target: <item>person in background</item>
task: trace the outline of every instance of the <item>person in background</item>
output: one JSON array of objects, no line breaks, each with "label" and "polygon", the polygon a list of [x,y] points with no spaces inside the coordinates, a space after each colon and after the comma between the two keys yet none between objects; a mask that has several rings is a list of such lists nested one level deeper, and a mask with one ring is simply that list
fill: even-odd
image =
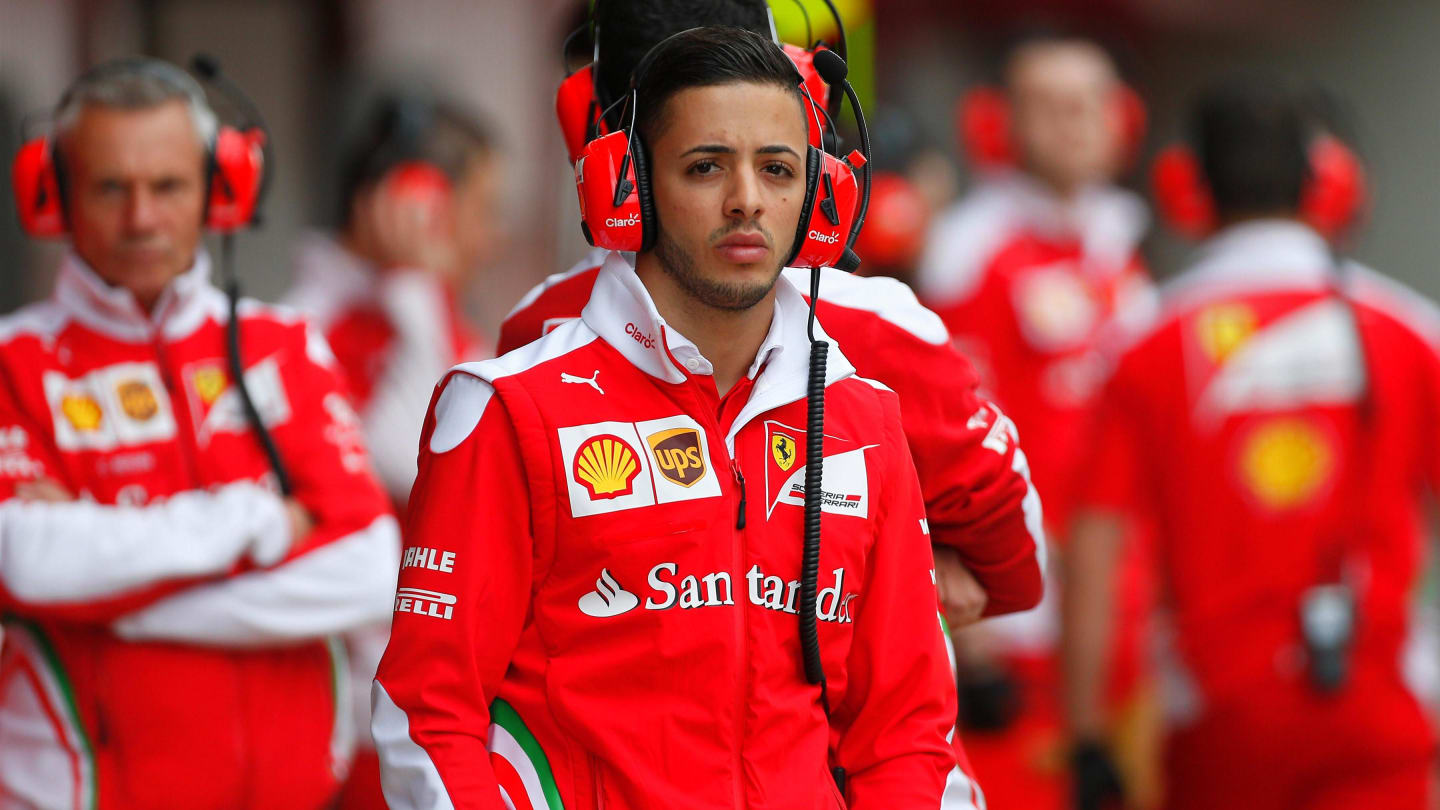
[{"label": "person in background", "polygon": [[[152,59],[126,59],[97,66],[70,86],[57,106],[49,145],[68,244],[53,295],[0,320],[0,607],[6,617],[0,680],[0,790],[7,803],[48,808],[324,808],[333,802],[350,760],[354,731],[348,709],[345,655],[335,636],[383,618],[391,604],[399,537],[385,497],[370,468],[354,414],[325,339],[294,314],[243,299],[238,305],[244,383],[233,379],[226,349],[230,301],[210,283],[211,262],[200,241],[211,207],[228,201],[222,164],[210,153],[220,128],[200,86],[181,69]],[[242,403],[241,383],[278,451],[279,465],[269,460]]]},{"label": "person in background", "polygon": [[[1079,455],[1103,370],[1098,345],[1108,326],[1119,314],[1142,310],[1154,294],[1136,250],[1149,221],[1138,197],[1113,185],[1138,137],[1137,102],[1121,81],[1107,51],[1085,38],[1049,32],[1021,38],[1005,60],[1003,91],[978,91],[967,97],[964,118],[971,157],[982,169],[977,186],[951,208],[936,214],[915,280],[921,299],[944,319],[956,345],[978,366],[982,387],[1015,422],[1028,453],[1035,486],[1044,494],[1048,527],[1064,526],[1073,485],[1084,474]],[[1043,809],[1060,807],[1066,802],[1054,601],[1039,610],[986,623],[956,636],[961,675],[961,702],[972,759],[993,805]]]},{"label": "person in background", "polygon": [[1120,793],[1103,744],[1110,723],[1100,699],[1113,620],[1100,606],[1114,588],[1115,562],[1128,522],[1149,519],[1157,525],[1155,563],[1172,629],[1165,770],[1166,807],[1313,810],[1356,807],[1415,810],[1432,806],[1435,736],[1401,669],[1402,653],[1411,634],[1409,605],[1423,553],[1422,503],[1440,480],[1440,312],[1419,294],[1352,262],[1342,261],[1314,227],[1310,200],[1326,164],[1315,149],[1321,131],[1298,94],[1272,78],[1249,76],[1217,84],[1194,106],[1192,139],[1215,228],[1192,265],[1165,287],[1160,315],[1129,338],[1103,394],[1092,444],[1092,475],[1074,519],[1066,562],[1066,691],[1082,807],[1097,808]]},{"label": "person in background", "polygon": [[[454,363],[488,358],[490,349],[458,308],[462,286],[495,252],[500,233],[496,226],[499,173],[493,138],[487,125],[455,108],[414,95],[393,95],[376,102],[361,135],[346,148],[341,182],[342,226],[338,234],[311,234],[297,251],[295,286],[284,300],[307,312],[331,343],[363,424],[366,443],[396,511],[403,515],[416,472],[416,449],[427,403],[437,382]],[[357,728],[369,728],[369,686],[389,635],[389,620],[349,638]],[[368,734],[364,734],[344,793],[343,806],[352,810],[384,807],[377,758]]]}]

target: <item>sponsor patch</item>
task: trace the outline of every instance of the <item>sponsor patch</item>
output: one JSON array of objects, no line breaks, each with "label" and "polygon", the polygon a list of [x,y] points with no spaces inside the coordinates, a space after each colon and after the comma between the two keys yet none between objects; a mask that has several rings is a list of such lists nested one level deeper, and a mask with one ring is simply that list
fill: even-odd
[{"label": "sponsor patch", "polygon": [[683,415],[665,418],[638,422],[606,422],[560,428],[558,432],[573,517],[577,517],[721,495],[719,479],[711,472],[706,432],[696,421]]},{"label": "sponsor patch", "polygon": [[[198,441],[203,448],[218,433],[244,433],[250,430],[238,390],[231,383],[225,363],[218,358],[185,365],[181,374]],[[269,428],[290,420],[291,408],[282,382],[277,358],[273,355],[250,366],[244,373],[245,383],[263,423]]]},{"label": "sponsor patch", "polygon": [[1307,505],[1315,500],[1332,476],[1335,455],[1327,435],[1315,426],[1301,419],[1283,418],[1269,421],[1252,430],[1242,441],[1238,462],[1240,478],[1253,497],[1266,507],[1276,510],[1290,509]]},{"label": "sponsor patch", "polygon": [[1241,303],[1223,303],[1208,307],[1199,313],[1194,322],[1200,346],[1208,358],[1215,364],[1223,364],[1256,330],[1258,319],[1253,309]]},{"label": "sponsor patch", "polygon": [[776,432],[769,437],[771,451],[773,459],[782,472],[787,472],[793,467],[796,458],[797,444],[794,438],[784,433]]},{"label": "sponsor patch", "polygon": [[158,411],[158,401],[155,393],[147,383],[141,380],[129,380],[118,383],[116,393],[124,413],[132,419],[139,421],[147,421],[156,415]]},{"label": "sponsor patch", "polygon": [[225,369],[217,364],[201,366],[192,373],[192,385],[202,404],[207,407],[214,404],[221,394],[225,391],[229,384],[229,378]]},{"label": "sponsor patch", "polygon": [[130,446],[171,439],[176,435],[176,424],[158,367],[151,363],[130,362],[99,368],[77,378],[72,378],[59,371],[46,371],[41,380],[52,412],[57,448],[64,451],[85,450],[108,450],[121,446]]},{"label": "sponsor patch", "polygon": [[674,428],[651,434],[646,438],[657,468],[666,479],[685,487],[691,487],[705,477],[707,470],[699,440],[698,430],[691,428]]},{"label": "sponsor patch", "polygon": [[396,592],[394,612],[404,612],[446,620],[452,620],[453,610],[458,600],[454,595],[412,587],[400,587]]},{"label": "sponsor patch", "polygon": [[[825,438],[825,450],[822,489],[822,512],[867,518],[869,505],[868,474],[864,452],[878,445],[859,446],[854,442],[827,434]],[[805,449],[802,442],[805,431],[774,421],[766,421],[766,442],[771,451],[771,462],[766,467],[767,519],[778,505],[785,504],[803,507],[805,498]],[[783,464],[776,445],[782,443],[792,449],[790,465]]]}]

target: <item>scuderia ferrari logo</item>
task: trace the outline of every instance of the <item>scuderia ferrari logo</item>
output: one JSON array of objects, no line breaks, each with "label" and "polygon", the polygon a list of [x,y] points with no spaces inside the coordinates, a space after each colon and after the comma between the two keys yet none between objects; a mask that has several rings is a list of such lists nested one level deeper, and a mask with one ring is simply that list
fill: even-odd
[{"label": "scuderia ferrari logo", "polygon": [[796,456],[796,444],[795,439],[787,434],[777,432],[770,435],[770,444],[772,456],[782,472],[788,472],[794,464]]},{"label": "scuderia ferrari logo", "polygon": [[609,421],[559,428],[557,434],[573,518],[721,495],[719,480],[711,472],[706,431],[693,418],[679,415],[660,419],[631,422]]},{"label": "scuderia ferrari logo", "polygon": [[[868,473],[864,452],[878,445],[860,446],[850,440],[827,434],[825,438],[825,450],[822,491],[822,512],[867,518],[869,502]],[[772,457],[766,467],[765,475],[768,518],[779,505],[785,504],[803,507],[805,498],[806,449],[798,438],[806,435],[803,430],[774,421],[765,421],[766,441]]]}]

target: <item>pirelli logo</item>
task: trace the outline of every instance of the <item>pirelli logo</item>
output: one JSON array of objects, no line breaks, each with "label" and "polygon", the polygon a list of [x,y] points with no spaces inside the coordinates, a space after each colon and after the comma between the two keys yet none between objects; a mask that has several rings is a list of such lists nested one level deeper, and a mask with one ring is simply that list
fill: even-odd
[{"label": "pirelli logo", "polygon": [[405,612],[447,620],[452,620],[454,606],[457,602],[456,596],[449,594],[411,587],[402,587],[397,589],[394,609],[396,613]]}]

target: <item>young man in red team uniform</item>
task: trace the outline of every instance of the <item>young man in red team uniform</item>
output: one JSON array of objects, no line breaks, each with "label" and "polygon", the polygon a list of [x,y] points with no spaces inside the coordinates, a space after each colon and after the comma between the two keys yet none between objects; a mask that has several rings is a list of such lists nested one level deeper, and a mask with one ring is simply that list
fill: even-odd
[{"label": "young man in red team uniform", "polygon": [[[818,317],[861,374],[885,383],[900,395],[906,436],[919,473],[936,558],[938,586],[952,626],[1033,607],[1043,594],[1043,546],[1040,499],[1030,484],[1026,455],[1013,440],[1013,426],[999,409],[976,393],[977,381],[969,362],[949,345],[943,323],[918,303],[908,286],[890,279],[863,278],[827,269],[822,282],[826,292],[818,306]],[[632,71],[646,51],[665,36],[702,24],[731,24],[768,37],[770,30],[766,4],[752,0],[729,0],[719,3],[617,1],[597,4],[599,86],[610,99],[624,96]],[[571,270],[550,277],[523,298],[502,325],[499,350],[502,354],[535,340],[553,328],[579,316],[599,274],[603,253],[597,251],[578,262]],[[785,275],[803,291],[808,289],[808,270],[786,270]]]},{"label": "young man in red team uniform", "polygon": [[808,188],[806,120],[796,68],[775,43],[737,28],[696,28],[665,40],[637,70],[630,158],[646,167],[635,188],[655,246],[606,257],[581,318],[498,360],[458,367],[441,385],[426,423],[391,640],[375,684],[373,732],[382,758],[387,799],[396,807],[739,808],[932,808],[971,797],[949,743],[955,707],[921,498],[893,392],[859,377],[833,343],[826,364],[820,596],[814,615],[826,682],[808,682],[799,630],[803,471],[811,460],[805,429],[809,359],[806,300],[779,272],[806,232],[798,227]]},{"label": "young man in red team uniform", "polygon": [[[0,796],[17,805],[62,808],[323,808],[333,802],[353,744],[341,633],[385,617],[398,555],[397,527],[368,463],[358,425],[324,340],[293,315],[244,300],[238,306],[245,385],[282,461],[283,477],[266,457],[230,370],[226,349],[229,302],[209,281],[211,264],[200,243],[202,226],[246,178],[217,176],[229,168],[214,152],[218,126],[199,86],[180,69],[149,59],[104,64],[79,79],[62,98],[48,149],[63,183],[36,187],[59,195],[57,226],[67,226],[70,242],[52,297],[0,320],[0,605],[7,617],[0,677]],[[278,478],[293,488],[284,498],[265,483]],[[20,207],[44,203],[27,194]]]},{"label": "young man in red team uniform", "polygon": [[[981,172],[979,182],[966,198],[934,218],[929,244],[920,262],[916,285],[922,300],[940,314],[960,350],[977,363],[982,387],[1019,426],[1037,488],[1044,494],[1048,527],[1063,526],[1074,481],[1087,475],[1079,457],[1103,368],[1097,346],[1108,324],[1119,314],[1140,307],[1153,294],[1136,252],[1149,218],[1138,197],[1111,184],[1126,158],[1128,97],[1109,55],[1096,44],[1078,37],[1048,33],[1023,39],[1010,51],[1004,74],[1008,129],[997,134],[1014,162]],[[998,620],[956,635],[969,754],[993,804],[1055,810],[1066,802],[1055,605],[1052,598],[1037,611]]]},{"label": "young man in red team uniform", "polygon": [[1105,716],[1100,701],[1111,620],[1101,606],[1113,588],[1114,562],[1127,521],[1151,518],[1157,527],[1155,559],[1172,627],[1170,721],[1164,776],[1169,809],[1244,807],[1256,810],[1403,809],[1430,808],[1434,736],[1401,671],[1411,597],[1423,555],[1422,499],[1440,483],[1440,316],[1420,295],[1361,267],[1337,259],[1323,238],[1300,220],[1302,194],[1313,177],[1309,154],[1312,132],[1297,99],[1274,84],[1252,78],[1215,88],[1197,105],[1195,141],[1220,229],[1203,247],[1196,262],[1164,290],[1162,313],[1124,349],[1102,399],[1091,478],[1067,548],[1067,686],[1082,798],[1089,809],[1118,792],[1104,761]]}]

